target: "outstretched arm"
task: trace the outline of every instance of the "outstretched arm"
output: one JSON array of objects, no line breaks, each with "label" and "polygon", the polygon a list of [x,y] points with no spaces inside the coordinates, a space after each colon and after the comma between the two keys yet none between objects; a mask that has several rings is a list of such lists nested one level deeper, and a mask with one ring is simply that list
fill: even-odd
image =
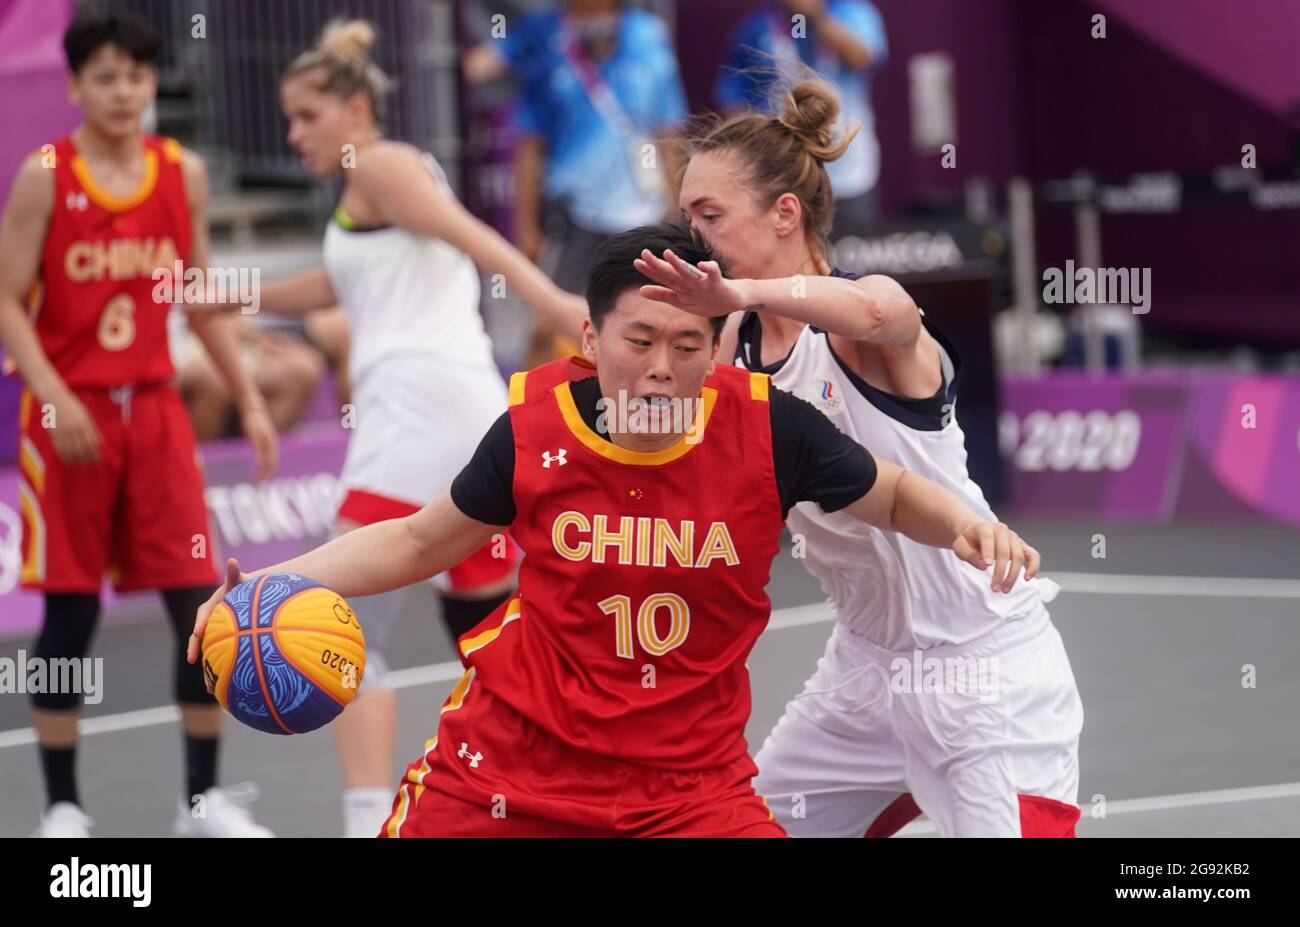
[{"label": "outstretched arm", "polygon": [[410,150],[390,145],[367,149],[358,159],[354,181],[388,222],[408,230],[442,239],[468,255],[481,268],[491,274],[502,274],[510,288],[538,312],[543,322],[559,335],[580,342],[582,323],[588,316],[585,300],[556,286],[541,270],[490,226],[473,216],[458,200],[444,192],[422,162]]},{"label": "outstretched arm", "polygon": [[698,267],[685,261],[669,250],[659,257],[646,250],[633,264],[656,284],[641,287],[641,295],[698,315],[713,316],[748,308],[804,322],[853,341],[901,345],[914,343],[922,333],[920,309],[895,278],[875,273],[857,280],[816,275],[733,280],[724,277],[717,261],[701,261]]},{"label": "outstretched arm", "polygon": [[1038,574],[1039,555],[1004,524],[986,520],[949,489],[876,456],[839,429],[813,405],[779,389],[771,389],[769,397],[773,418],[773,445],[783,502],[788,508],[799,502],[814,502],[827,512],[842,511],[878,529],[900,533],[923,545],[952,550],[961,559],[982,570],[994,567],[991,587],[995,591],[1008,591],[1014,586],[1022,564],[1027,564],[1026,579]]},{"label": "outstretched arm", "polygon": [[875,63],[876,56],[869,45],[847,25],[830,13],[824,0],[786,0],[785,4],[792,13],[803,13],[815,28],[817,39],[848,67],[857,70],[865,70]]},{"label": "outstretched arm", "polygon": [[972,511],[959,497],[944,487],[876,456],[877,478],[871,491],[844,509],[848,514],[878,528],[899,532],[919,543],[938,548],[950,548],[963,560],[982,570],[994,566],[991,589],[995,592],[1010,592],[1023,568],[1025,579],[1031,579],[1038,573],[1041,556],[1004,523],[985,520]]}]

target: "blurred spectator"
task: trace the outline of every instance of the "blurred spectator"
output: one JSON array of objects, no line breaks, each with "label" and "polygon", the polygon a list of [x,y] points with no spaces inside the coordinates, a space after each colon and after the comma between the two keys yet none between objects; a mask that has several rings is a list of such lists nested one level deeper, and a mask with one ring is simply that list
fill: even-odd
[{"label": "blurred spectator", "polygon": [[[686,100],[670,33],[662,18],[643,10],[626,8],[619,0],[569,0],[559,8],[531,13],[510,23],[506,36],[495,44],[520,86],[517,119],[521,135],[515,159],[516,201],[516,244],[565,290],[584,292],[588,264],[596,248],[610,235],[630,227],[655,222],[676,211],[671,188],[681,158],[670,135],[687,117]],[[480,77],[492,72],[480,59],[467,69]]]},{"label": "blurred spectator", "polygon": [[860,123],[860,131],[842,158],[826,165],[837,202],[832,238],[869,226],[879,213],[877,190],[880,156],[870,95],[872,74],[886,61],[887,45],[883,21],[877,8],[867,0],[783,0],[771,2],[741,21],[730,36],[714,92],[716,105],[724,112],[746,107],[775,112],[779,107],[780,85],[797,76],[795,72],[806,67],[837,88],[842,107],[840,124],[844,129]]},{"label": "blurred spectator", "polygon": [[[346,322],[338,308],[310,314],[301,324],[264,323],[238,317],[243,361],[265,399],[277,431],[284,433],[297,425],[328,367],[335,369],[341,402],[346,402]],[[199,441],[238,436],[237,413],[222,380],[190,330],[181,321],[173,326],[171,351],[176,372],[176,384],[186,404]]]}]

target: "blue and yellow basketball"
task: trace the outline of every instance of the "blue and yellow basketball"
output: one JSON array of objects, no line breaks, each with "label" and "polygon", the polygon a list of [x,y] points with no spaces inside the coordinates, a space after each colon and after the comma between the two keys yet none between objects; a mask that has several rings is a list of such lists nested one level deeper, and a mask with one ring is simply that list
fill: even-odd
[{"label": "blue and yellow basketball", "polygon": [[209,685],[222,706],[240,721],[261,731],[278,734],[303,733],[317,729],[337,716],[356,694],[365,668],[365,643],[358,619],[343,597],[314,581],[292,573],[274,573],[254,578],[232,589],[211,613],[203,638],[203,669]]}]

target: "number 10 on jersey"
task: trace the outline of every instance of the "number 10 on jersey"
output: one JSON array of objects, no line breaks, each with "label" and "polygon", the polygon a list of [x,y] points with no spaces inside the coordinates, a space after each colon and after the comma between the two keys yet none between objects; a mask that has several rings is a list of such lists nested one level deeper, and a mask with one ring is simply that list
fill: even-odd
[{"label": "number 10 on jersey", "polygon": [[[643,650],[652,656],[662,656],[684,643],[689,633],[690,622],[689,607],[681,597],[672,593],[654,593],[645,598],[637,609],[635,625],[635,635]],[[615,621],[616,654],[621,658],[634,659],[632,602],[629,596],[620,594],[609,597],[597,603],[602,612],[613,617]],[[665,635],[659,636],[656,615],[662,609],[667,609],[669,616],[669,628]]]}]

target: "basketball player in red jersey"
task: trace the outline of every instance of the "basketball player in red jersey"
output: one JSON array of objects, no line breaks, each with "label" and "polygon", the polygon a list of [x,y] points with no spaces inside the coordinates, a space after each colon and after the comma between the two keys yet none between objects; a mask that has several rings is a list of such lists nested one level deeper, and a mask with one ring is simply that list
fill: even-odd
[{"label": "basketball player in red jersey", "polygon": [[[755,771],[743,734],[751,705],[745,659],[771,613],[765,589],[787,511],[806,499],[934,546],[947,547],[981,568],[991,567],[996,543],[1025,547],[1006,526],[980,520],[951,492],[873,456],[804,401],[770,387],[768,375],[715,365],[722,320],[708,320],[640,296],[647,279],[632,265],[644,249],[703,258],[708,252],[677,226],[655,226],[615,235],[596,252],[590,273],[582,358],[560,360],[512,378],[508,411],[493,425],[449,491],[412,516],[363,527],[265,572],[289,571],[314,578],[345,596],[366,595],[414,582],[444,568],[508,528],[525,551],[517,595],[458,641],[467,671],[442,709],[437,735],[408,770],[382,836],[601,835],[781,836],[783,831],[749,783]],[[199,610],[190,647],[192,660],[219,592]],[[688,402],[695,411],[684,434],[662,422]],[[620,401],[652,409],[624,429]],[[246,578],[233,559],[227,565],[227,589]]]},{"label": "basketball player in red jersey", "polygon": [[[201,160],[175,142],[142,134],[140,120],[156,91],[160,37],[148,22],[132,16],[77,18],[65,31],[69,93],[84,115],[72,134],[26,159],[16,176],[0,228],[0,339],[27,386],[21,404],[20,485],[23,538],[22,584],[43,591],[46,611],[34,654],[45,661],[85,658],[100,609],[99,592],[106,573],[119,591],[160,589],[174,628],[185,630],[218,579],[193,431],[174,387],[165,326],[171,304],[155,300],[154,268],[207,267],[207,177]],[[184,661],[184,632],[179,630],[174,685],[184,727],[187,785],[175,828],[179,835],[266,835],[246,808],[250,791],[215,787],[220,710],[205,689],[200,670]],[[88,836],[90,821],[80,806],[74,768],[80,692],[34,694],[33,711],[48,799],[38,836]],[[240,365],[229,319],[195,319],[194,327],[239,402],[244,428],[257,454],[259,478],[275,466],[276,436],[264,404]],[[190,814],[192,798],[203,795],[201,817]],[[23,305],[38,286],[34,317]]]}]

